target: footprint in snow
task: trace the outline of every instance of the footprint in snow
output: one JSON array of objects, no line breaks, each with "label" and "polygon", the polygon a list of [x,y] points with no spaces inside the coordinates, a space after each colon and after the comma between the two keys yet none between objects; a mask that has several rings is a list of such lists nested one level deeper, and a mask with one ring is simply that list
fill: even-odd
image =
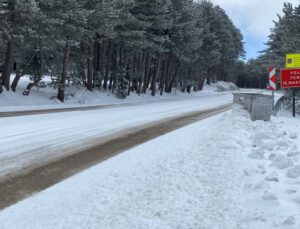
[{"label": "footprint in snow", "polygon": [[252,159],[256,159],[260,160],[264,159],[264,152],[260,151],[254,151],[252,152],[247,156]]},{"label": "footprint in snow", "polygon": [[288,189],[287,192],[287,194],[291,195],[297,193],[297,191],[293,189]]},{"label": "footprint in snow", "polygon": [[290,133],[289,136],[289,138],[293,140],[297,139],[298,135],[297,137],[297,133]]},{"label": "footprint in snow", "polygon": [[263,180],[259,181],[255,184],[254,184],[252,189],[257,191],[260,190],[265,190],[270,188],[269,184],[267,183]]},{"label": "footprint in snow", "polygon": [[300,196],[294,196],[293,201],[299,205],[300,205]]},{"label": "footprint in snow", "polygon": [[269,182],[279,182],[278,173],[275,171],[272,172],[268,175],[265,177],[265,180]]},{"label": "footprint in snow", "polygon": [[281,154],[277,154],[272,161],[273,161],[271,165],[272,166],[282,170],[283,169],[285,169],[289,167],[293,166],[293,163],[291,159]]},{"label": "footprint in snow", "polygon": [[296,222],[294,221],[296,220],[294,216],[291,216],[287,218],[283,221],[282,225],[285,226],[295,225]]},{"label": "footprint in snow", "polygon": [[278,206],[280,203],[277,196],[275,194],[268,192],[270,191],[265,191],[262,197],[263,200],[273,205],[274,205]]},{"label": "footprint in snow", "polygon": [[300,177],[300,165],[295,165],[297,166],[293,166],[293,167],[288,169],[286,175],[286,176],[290,178],[295,178],[293,179]]},{"label": "footprint in snow", "polygon": [[261,174],[265,174],[266,173],[266,169],[265,169],[264,165],[258,164],[256,169],[256,173]]},{"label": "footprint in snow", "polygon": [[300,151],[297,149],[298,148],[294,146],[287,154],[287,156],[291,157],[295,157],[299,155],[300,155]]}]

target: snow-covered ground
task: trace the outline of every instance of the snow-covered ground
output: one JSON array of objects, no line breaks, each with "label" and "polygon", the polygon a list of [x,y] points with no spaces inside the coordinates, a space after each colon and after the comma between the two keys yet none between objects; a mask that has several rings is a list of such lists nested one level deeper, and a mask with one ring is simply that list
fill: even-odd
[{"label": "snow-covered ground", "polygon": [[244,219],[247,226],[254,228],[268,229],[275,228],[300,228],[300,127],[300,121],[299,117],[296,119],[292,118],[290,113],[283,112],[277,117],[273,117],[271,122],[262,122],[244,123],[243,127],[246,144],[243,151],[244,158],[243,169],[244,167],[243,185],[242,190],[244,194],[246,212]]},{"label": "snow-covered ground", "polygon": [[8,208],[0,212],[0,228],[7,229],[74,228],[127,228],[153,228],[172,229],[176,228],[209,229],[233,229],[237,228],[270,229],[276,228],[300,229],[300,223],[300,141],[300,119],[293,119],[285,117],[273,117],[271,122],[251,121],[247,112],[238,107],[234,107],[233,111],[210,118],[170,133],[134,148],[89,169]]},{"label": "snow-covered ground", "polygon": [[[162,97],[158,94],[154,97],[150,95],[148,90],[148,94],[139,96],[135,93],[131,93],[131,95],[124,100],[118,98],[110,92],[100,91],[95,90],[93,92],[71,86],[68,87],[66,93],[66,99],[65,103],[62,103],[56,99],[57,91],[51,87],[41,88],[33,88],[29,96],[23,96],[22,93],[30,81],[29,77],[23,76],[20,81],[16,93],[9,91],[10,92],[4,91],[0,96],[0,112],[10,111],[31,110],[49,109],[71,107],[112,104],[135,103],[163,100],[167,100],[186,99],[196,97],[201,97],[222,92],[222,91],[231,90],[235,88],[231,83],[219,82],[217,84],[205,85],[203,91],[189,93],[183,93],[179,90],[173,89],[172,94],[164,93]],[[42,81],[46,84],[51,83],[51,78],[46,75]]]},{"label": "snow-covered ground", "polygon": [[173,100],[148,104],[141,104],[133,106],[110,108],[98,110],[58,113],[42,115],[35,115],[19,117],[0,118],[0,177],[30,166],[48,161],[82,149],[88,145],[95,144],[99,138],[118,133],[123,130],[140,126],[164,119],[192,112],[204,110],[217,107],[221,105],[232,103],[232,95],[229,93],[215,94],[183,100]]}]

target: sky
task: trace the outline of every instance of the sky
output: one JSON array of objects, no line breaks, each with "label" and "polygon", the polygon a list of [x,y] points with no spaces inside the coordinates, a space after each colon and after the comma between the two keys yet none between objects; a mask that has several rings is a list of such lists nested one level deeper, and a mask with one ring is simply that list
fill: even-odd
[{"label": "sky", "polygon": [[270,33],[270,28],[274,26],[273,20],[277,20],[277,14],[282,12],[283,4],[285,2],[291,2],[294,6],[300,4],[300,0],[210,0],[216,5],[218,5],[225,10],[234,23],[241,31],[244,37],[245,48],[246,52],[246,59],[255,58],[260,54],[258,52],[265,49],[264,43],[268,41],[268,36]]}]

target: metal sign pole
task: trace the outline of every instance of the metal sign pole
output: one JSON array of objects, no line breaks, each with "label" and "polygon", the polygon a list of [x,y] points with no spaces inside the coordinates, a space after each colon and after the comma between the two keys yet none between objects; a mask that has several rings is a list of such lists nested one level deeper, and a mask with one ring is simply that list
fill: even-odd
[{"label": "metal sign pole", "polygon": [[296,117],[296,89],[295,88],[291,89],[293,90],[293,117]]}]

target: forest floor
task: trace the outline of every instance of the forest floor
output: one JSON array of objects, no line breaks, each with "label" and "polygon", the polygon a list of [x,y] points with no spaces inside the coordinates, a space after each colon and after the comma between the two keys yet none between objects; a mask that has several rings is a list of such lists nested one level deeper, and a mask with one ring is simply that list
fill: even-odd
[{"label": "forest floor", "polygon": [[128,150],[65,180],[18,203],[0,211],[0,229],[67,228],[140,228],[153,228],[172,229],[176,228],[209,229],[228,229],[241,228],[266,229],[281,228],[295,229],[300,227],[300,127],[300,119],[291,118],[289,114],[283,112],[269,122],[258,121],[254,122],[250,121],[249,114],[239,107],[234,106],[233,110],[206,119],[171,132]]}]

